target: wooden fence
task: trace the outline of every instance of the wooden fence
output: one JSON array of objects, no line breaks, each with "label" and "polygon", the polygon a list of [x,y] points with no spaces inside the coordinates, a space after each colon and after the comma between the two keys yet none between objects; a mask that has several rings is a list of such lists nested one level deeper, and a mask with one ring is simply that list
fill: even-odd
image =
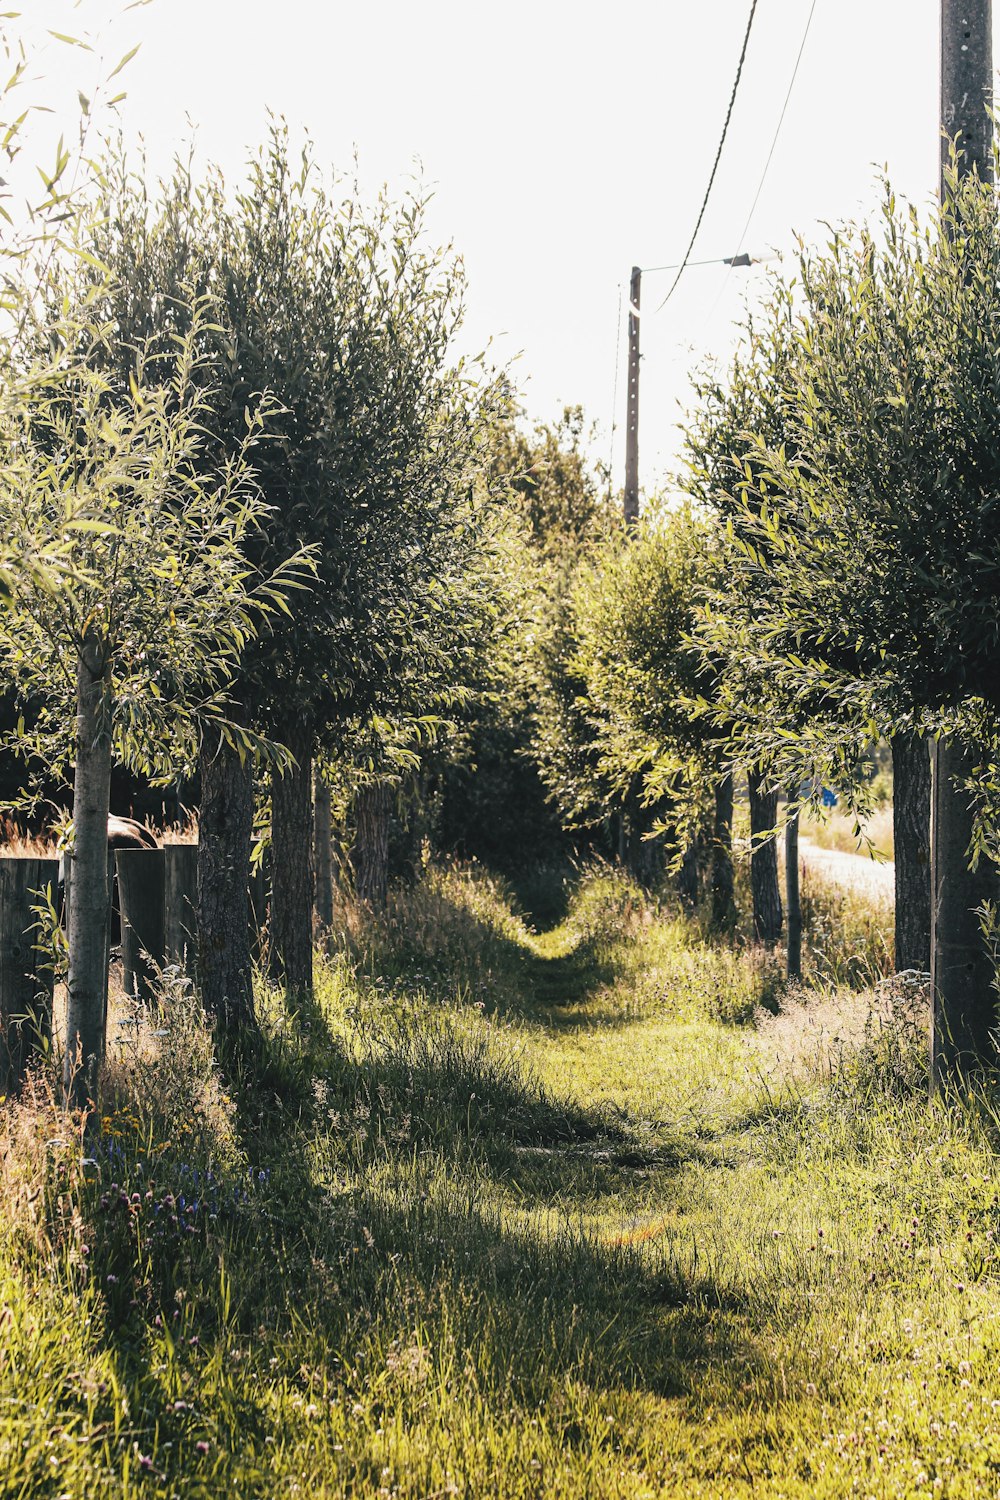
[{"label": "wooden fence", "polygon": [[[172,964],[193,979],[197,964],[196,924],[198,846],[170,845],[160,849],[130,849],[109,853],[109,903],[106,950],[109,946],[114,918],[120,914],[124,988],[128,996],[147,1004],[157,1000],[161,970]],[[61,861],[31,857],[0,858],[0,1095],[16,1090],[33,1051],[51,1036],[54,984],[52,958],[35,908],[47,901],[58,912]],[[248,918],[254,957],[262,957],[262,934],[266,921],[267,877],[260,864],[251,871],[248,861]],[[62,917],[68,931],[68,912],[72,897],[72,861],[67,860]],[[107,960],[105,964],[105,1012],[107,1007]]]}]

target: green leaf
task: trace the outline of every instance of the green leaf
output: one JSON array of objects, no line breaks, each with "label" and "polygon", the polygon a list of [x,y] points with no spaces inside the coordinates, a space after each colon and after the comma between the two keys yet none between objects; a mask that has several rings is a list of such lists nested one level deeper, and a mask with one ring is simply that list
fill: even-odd
[{"label": "green leaf", "polygon": [[127,52],[119,61],[114,68],[108,75],[106,81],[109,82],[121,72],[137,54],[142,46],[140,42]]},{"label": "green leaf", "polygon": [[87,43],[81,39],[58,31],[51,30],[47,33],[57,40],[65,44],[77,47],[88,52],[92,52],[93,48]]}]

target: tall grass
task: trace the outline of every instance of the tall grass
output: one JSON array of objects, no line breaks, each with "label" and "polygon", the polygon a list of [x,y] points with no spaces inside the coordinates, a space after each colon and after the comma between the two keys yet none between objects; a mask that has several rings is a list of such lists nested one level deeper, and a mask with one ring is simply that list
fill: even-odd
[{"label": "tall grass", "polygon": [[834,808],[824,814],[813,812],[803,817],[801,836],[821,848],[847,853],[868,853],[870,848],[883,858],[891,860],[894,856],[894,837],[893,810],[891,804],[880,806],[866,819],[859,824],[853,815]]},{"label": "tall grass", "polygon": [[5,1496],[460,1496],[537,1497],[984,1495],[996,1491],[1000,1195],[995,1104],[986,1090],[971,1106],[926,1102],[924,1057],[926,998],[919,993],[816,986],[786,994],[761,954],[715,946],[696,925],[605,869],[581,878],[556,929],[534,933],[504,886],[476,871],[436,871],[377,920],[343,909],[340,946],[322,962],[315,1003],[292,1012],[278,991],[259,990],[262,1037],[254,1049],[218,1054],[190,993],[174,994],[167,1027],[146,1027],[113,1063],[98,1132],[63,1116],[41,1074],[0,1117],[0,1492]]}]

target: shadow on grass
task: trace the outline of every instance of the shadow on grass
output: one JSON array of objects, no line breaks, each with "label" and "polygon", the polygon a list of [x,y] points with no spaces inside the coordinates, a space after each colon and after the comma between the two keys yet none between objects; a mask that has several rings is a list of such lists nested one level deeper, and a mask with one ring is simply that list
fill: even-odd
[{"label": "shadow on grass", "polygon": [[[147,1427],[181,1451],[187,1417],[176,1395],[194,1381],[206,1411],[215,1399],[201,1377],[211,1367],[219,1393],[218,1451],[238,1482],[240,1453],[271,1440],[274,1411],[268,1391],[308,1366],[339,1400],[375,1403],[391,1418],[418,1425],[425,1385],[406,1386],[406,1349],[416,1349],[436,1389],[465,1371],[451,1399],[474,1428],[481,1402],[500,1420],[541,1407],[567,1445],[590,1449],[595,1431],[565,1408],[567,1381],[600,1395],[624,1390],[687,1398],[695,1409],[717,1398],[717,1372],[735,1361],[759,1391],[773,1385],[759,1339],[762,1297],[724,1266],[691,1254],[691,1241],[645,1229],[597,1232],[584,1219],[596,1200],[651,1172],[670,1182],[702,1147],[686,1140],[641,1144],[602,1116],[553,1099],[506,1055],[461,1033],[407,1029],[352,1039],[352,1049],[330,1031],[319,1007],[305,1006],[270,1033],[226,1041],[222,1056],[239,1151],[253,1190],[234,1193],[223,1168],[215,1168],[228,1193],[182,1237],[166,1238],[137,1277],[126,1265],[129,1242],[95,1197],[86,1206],[93,1242],[92,1282],[107,1310],[102,1332],[132,1406]],[[156,1194],[177,1210],[184,1188],[183,1162],[166,1152],[157,1165]],[[149,1183],[123,1158],[112,1169],[126,1196]],[[165,1360],[160,1321],[172,1332],[174,1351]]]},{"label": "shadow on grass", "polygon": [[533,931],[543,931],[559,925],[569,915],[573,894],[581,879],[579,867],[571,863],[564,862],[552,865],[529,867],[517,872],[507,874],[505,878],[513,896],[517,911]]},{"label": "shadow on grass", "polygon": [[[424,994],[450,1002],[458,997],[483,1006],[488,1014],[571,1027],[588,1023],[586,1016],[573,1011],[615,980],[618,971],[608,955],[610,944],[607,934],[579,934],[565,947],[552,953],[539,952],[535,939],[519,939],[441,890],[435,894],[435,921],[422,928],[418,922],[407,926],[405,910],[391,915],[380,939],[377,926],[373,948],[358,955],[365,973],[376,983],[390,982],[409,995]],[[571,892],[568,883],[564,905],[567,909]]]},{"label": "shadow on grass", "polygon": [[[371,1344],[360,1369],[371,1369],[419,1325],[428,1347],[474,1362],[483,1390],[504,1403],[542,1404],[568,1374],[600,1390],[641,1389],[659,1396],[693,1395],[707,1364],[739,1357],[745,1369],[756,1362],[751,1326],[759,1301],[672,1240],[584,1232],[579,1215],[598,1199],[622,1192],[646,1174],[669,1178],[706,1152],[689,1138],[641,1144],[606,1116],[557,1101],[500,1052],[445,1031],[416,1033],[402,1026],[387,1042],[349,1057],[317,1007],[300,1008],[290,1032],[254,1040],[233,1083],[242,1142],[269,1183],[264,1213],[235,1215],[226,1227],[225,1261],[236,1292],[238,1321],[249,1332],[265,1318],[277,1334],[308,1321],[323,1348],[339,1351],[348,1337]],[[327,1152],[310,1144],[326,1133]]]}]

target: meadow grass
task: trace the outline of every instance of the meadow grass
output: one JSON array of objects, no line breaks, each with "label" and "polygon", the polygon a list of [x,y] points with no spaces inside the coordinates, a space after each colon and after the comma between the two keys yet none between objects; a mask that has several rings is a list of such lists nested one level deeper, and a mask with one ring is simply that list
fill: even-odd
[{"label": "meadow grass", "polygon": [[894,857],[893,809],[891,803],[878,806],[867,819],[860,822],[853,815],[837,808],[822,812],[809,810],[802,820],[802,836],[819,847],[847,853],[863,852],[867,854],[870,848],[886,860]]},{"label": "meadow grass", "polygon": [[562,920],[541,932],[504,884],[473,869],[433,869],[416,888],[396,891],[384,918],[342,909],[335,951],[322,960],[315,1002],[293,1014],[277,991],[260,989],[261,1042],[217,1054],[193,996],[175,985],[158,1050],[144,1037],[111,1063],[99,1131],[84,1132],[56,1108],[44,1072],[3,1112],[0,1247],[0,1492],[4,1497],[191,1496],[539,1497],[996,1495],[1000,1478],[997,1120],[987,1092],[971,1104],[926,1101],[924,995],[903,986],[835,987],[823,973],[787,992],[772,958],[712,942],[700,925],[606,869],[587,872],[548,896]]}]

